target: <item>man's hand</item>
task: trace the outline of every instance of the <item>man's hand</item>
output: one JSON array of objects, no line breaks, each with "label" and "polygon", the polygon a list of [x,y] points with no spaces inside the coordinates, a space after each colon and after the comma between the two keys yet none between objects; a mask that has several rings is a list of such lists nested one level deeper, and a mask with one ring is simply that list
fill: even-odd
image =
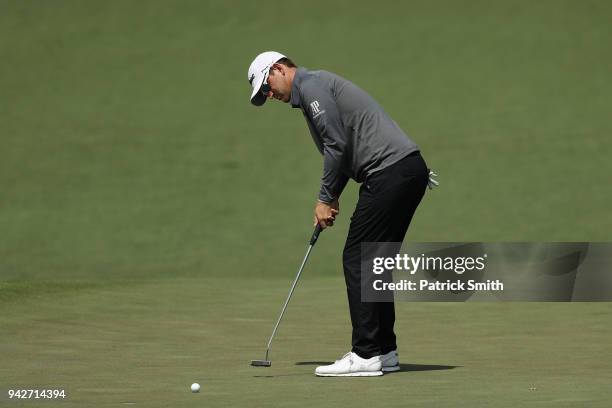
[{"label": "man's hand", "polygon": [[314,211],[314,227],[318,223],[323,230],[329,226],[333,226],[336,216],[339,212],[339,204],[338,200],[335,200],[331,203],[326,203],[319,201],[316,205]]}]

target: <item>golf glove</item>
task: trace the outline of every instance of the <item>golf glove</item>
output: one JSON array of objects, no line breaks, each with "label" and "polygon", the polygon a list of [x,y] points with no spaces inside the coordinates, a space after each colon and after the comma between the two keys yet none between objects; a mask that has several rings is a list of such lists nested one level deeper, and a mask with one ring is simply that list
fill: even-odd
[{"label": "golf glove", "polygon": [[438,176],[434,171],[430,170],[429,169],[428,182],[428,186],[431,191],[434,187],[440,186],[439,185],[439,183],[435,178],[433,178]]}]

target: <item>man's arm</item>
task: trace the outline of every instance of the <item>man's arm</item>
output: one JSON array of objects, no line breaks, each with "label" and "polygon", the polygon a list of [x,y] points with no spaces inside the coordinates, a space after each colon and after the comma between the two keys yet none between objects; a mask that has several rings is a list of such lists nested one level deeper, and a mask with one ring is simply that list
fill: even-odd
[{"label": "man's arm", "polygon": [[344,132],[344,127],[334,98],[325,84],[319,83],[316,79],[312,79],[302,87],[302,96],[305,103],[305,113],[319,138],[322,143],[323,165],[323,173],[318,201],[329,204],[338,199],[347,183],[349,177],[341,171],[346,147],[346,138]]}]

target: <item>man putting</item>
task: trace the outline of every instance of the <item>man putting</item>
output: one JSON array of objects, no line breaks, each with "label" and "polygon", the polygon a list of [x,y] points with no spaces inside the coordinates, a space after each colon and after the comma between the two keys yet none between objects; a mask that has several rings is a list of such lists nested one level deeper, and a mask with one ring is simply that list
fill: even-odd
[{"label": "man putting", "polygon": [[350,177],[361,184],[358,201],[352,217],[343,253],[343,264],[352,325],[352,350],[331,365],[316,367],[315,374],[319,376],[378,376],[386,372],[400,370],[394,331],[395,312],[393,302],[361,302],[361,242],[401,242],[428,184],[428,169],[417,146],[367,93],[346,79],[326,71],[311,71],[297,66],[287,57],[277,52],[270,51],[259,54],[249,66],[248,79],[252,87],[251,103],[260,107],[271,97],[301,109],[315,144],[323,156],[323,174],[317,202],[314,209],[314,221],[324,229],[333,225],[339,212],[339,198]]}]

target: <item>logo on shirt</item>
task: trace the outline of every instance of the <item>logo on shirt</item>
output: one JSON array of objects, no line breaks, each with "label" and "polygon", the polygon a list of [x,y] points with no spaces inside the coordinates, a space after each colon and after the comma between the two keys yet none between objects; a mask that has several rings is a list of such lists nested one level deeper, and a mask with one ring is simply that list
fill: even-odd
[{"label": "logo on shirt", "polygon": [[310,103],[311,112],[313,116],[313,119],[326,112],[324,111],[326,110],[321,111],[319,102],[315,100],[314,102]]},{"label": "logo on shirt", "polygon": [[312,113],[314,115],[320,112],[319,106],[319,102],[315,100],[315,101],[310,104]]}]

